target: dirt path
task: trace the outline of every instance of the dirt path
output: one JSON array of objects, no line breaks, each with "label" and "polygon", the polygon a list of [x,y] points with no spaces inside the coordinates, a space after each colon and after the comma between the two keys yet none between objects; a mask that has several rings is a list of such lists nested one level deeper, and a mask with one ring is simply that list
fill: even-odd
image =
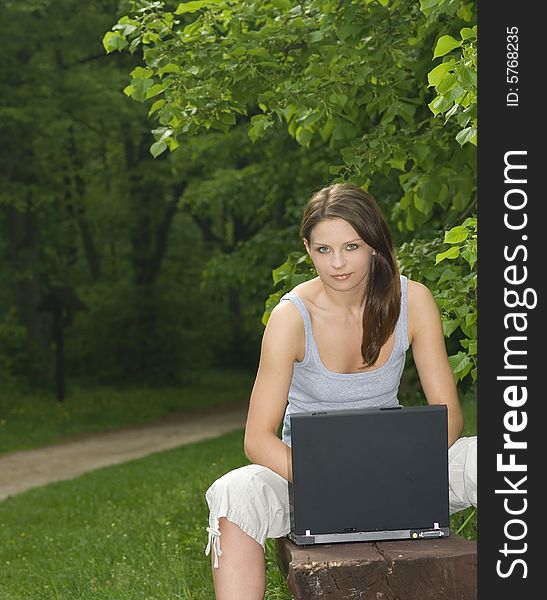
[{"label": "dirt path", "polygon": [[117,464],[183,445],[219,436],[244,427],[248,404],[242,404],[173,414],[151,423],[108,432],[92,434],[88,433],[74,436],[60,444],[31,450],[10,453],[0,456],[0,501],[8,497],[51,482],[70,479],[92,470],[110,465]]}]

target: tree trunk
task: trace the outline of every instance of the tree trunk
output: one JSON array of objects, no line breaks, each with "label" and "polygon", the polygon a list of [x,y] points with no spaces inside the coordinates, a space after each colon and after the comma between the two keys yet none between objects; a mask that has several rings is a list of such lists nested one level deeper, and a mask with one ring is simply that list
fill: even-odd
[{"label": "tree trunk", "polygon": [[96,281],[100,279],[101,275],[101,258],[96,245],[87,219],[84,201],[85,191],[85,183],[80,173],[83,165],[74,136],[73,130],[71,131],[70,140],[70,147],[74,174],[69,180],[68,176],[66,181],[67,197],[67,203],[70,215],[76,222],[81,235],[84,252],[92,281]]}]

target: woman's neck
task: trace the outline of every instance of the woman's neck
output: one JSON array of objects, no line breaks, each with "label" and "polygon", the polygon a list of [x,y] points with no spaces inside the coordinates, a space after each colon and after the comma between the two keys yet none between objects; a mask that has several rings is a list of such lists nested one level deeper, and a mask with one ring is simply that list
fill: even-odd
[{"label": "woman's neck", "polygon": [[359,314],[362,312],[364,301],[365,287],[361,285],[351,289],[342,291],[336,290],[320,281],[321,287],[320,295],[323,296],[325,303],[336,308],[337,309],[354,314]]}]

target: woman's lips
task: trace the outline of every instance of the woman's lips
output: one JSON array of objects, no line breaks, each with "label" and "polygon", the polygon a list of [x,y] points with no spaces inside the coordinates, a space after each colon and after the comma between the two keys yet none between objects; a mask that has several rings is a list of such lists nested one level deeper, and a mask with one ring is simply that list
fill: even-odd
[{"label": "woman's lips", "polygon": [[348,279],[351,275],[351,273],[347,273],[349,274],[343,274],[333,275],[331,276],[337,280],[342,281]]}]

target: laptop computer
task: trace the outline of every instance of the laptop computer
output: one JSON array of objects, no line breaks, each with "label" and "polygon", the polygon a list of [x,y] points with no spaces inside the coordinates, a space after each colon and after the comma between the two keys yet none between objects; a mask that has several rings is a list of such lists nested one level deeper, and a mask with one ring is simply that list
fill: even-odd
[{"label": "laptop computer", "polygon": [[435,538],[449,536],[447,412],[446,405],[421,406],[301,413],[291,415],[291,434],[293,481],[289,486],[291,529],[287,537],[299,545],[343,542]]}]

